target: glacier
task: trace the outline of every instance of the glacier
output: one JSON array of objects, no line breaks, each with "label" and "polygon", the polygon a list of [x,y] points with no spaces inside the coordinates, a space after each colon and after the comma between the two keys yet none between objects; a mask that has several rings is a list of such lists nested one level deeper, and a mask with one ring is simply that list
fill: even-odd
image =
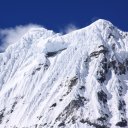
[{"label": "glacier", "polygon": [[111,22],[101,19],[99,19],[87,27],[74,31],[64,35],[44,28],[33,28],[24,34],[22,38],[10,46],[2,53],[0,53],[0,128],[121,128],[119,127],[128,128],[128,61],[128,32],[124,32],[114,26]]}]

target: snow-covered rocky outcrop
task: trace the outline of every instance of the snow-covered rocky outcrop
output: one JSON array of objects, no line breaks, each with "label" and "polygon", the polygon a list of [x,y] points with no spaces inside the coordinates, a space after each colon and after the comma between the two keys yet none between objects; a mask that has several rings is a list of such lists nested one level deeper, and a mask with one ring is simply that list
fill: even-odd
[{"label": "snow-covered rocky outcrop", "polygon": [[128,128],[128,76],[128,32],[123,32],[114,26],[109,21],[99,20],[89,26],[65,35],[57,34],[51,31],[41,28],[32,29],[28,32],[18,41],[14,44],[8,47],[4,53],[0,53],[0,128],[121,128],[119,127]]}]

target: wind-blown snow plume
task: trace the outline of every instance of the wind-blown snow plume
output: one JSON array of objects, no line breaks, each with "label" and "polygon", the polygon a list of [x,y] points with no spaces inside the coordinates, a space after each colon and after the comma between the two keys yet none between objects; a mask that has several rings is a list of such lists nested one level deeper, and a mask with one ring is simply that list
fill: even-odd
[{"label": "wind-blown snow plume", "polygon": [[78,29],[79,28],[75,25],[73,24],[69,24],[67,25],[62,29],[61,27],[60,32],[60,33],[65,34],[67,34],[74,31]]},{"label": "wind-blown snow plume", "polygon": [[13,28],[0,29],[0,41],[1,39],[0,47],[0,51],[4,51],[9,45],[15,43],[26,33],[32,28],[38,28],[42,26],[35,24],[29,24],[27,25],[20,25]]}]

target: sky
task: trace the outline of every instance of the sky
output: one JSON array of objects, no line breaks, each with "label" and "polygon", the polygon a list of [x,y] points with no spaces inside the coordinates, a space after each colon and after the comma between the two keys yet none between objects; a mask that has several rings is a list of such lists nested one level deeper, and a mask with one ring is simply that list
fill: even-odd
[{"label": "sky", "polygon": [[89,24],[97,19],[104,19],[109,20],[118,27],[123,30],[127,30],[128,32],[128,0],[0,0],[0,28],[5,28],[14,27],[18,25],[24,25],[32,23],[35,24],[39,24],[44,26],[49,29],[52,29],[57,32],[65,27],[70,24],[73,24],[80,28],[89,25]]},{"label": "sky", "polygon": [[[1,36],[2,38],[6,36],[14,31],[16,35],[17,31],[18,30],[25,27],[29,28],[28,26],[34,25],[36,26],[41,25],[48,29],[54,30],[56,32],[65,31],[69,28],[82,28],[90,24],[96,20],[99,19],[105,19],[110,21],[116,26],[122,30],[127,31],[128,31],[128,0],[0,0],[0,32],[5,33]],[[20,26],[19,28],[17,27]]]}]

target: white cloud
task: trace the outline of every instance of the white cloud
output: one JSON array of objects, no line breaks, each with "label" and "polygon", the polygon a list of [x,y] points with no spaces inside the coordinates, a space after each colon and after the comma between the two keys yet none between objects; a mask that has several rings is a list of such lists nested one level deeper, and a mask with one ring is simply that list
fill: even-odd
[{"label": "white cloud", "polygon": [[74,24],[70,24],[68,25],[63,29],[60,30],[60,33],[65,34],[69,33],[78,29]]},{"label": "white cloud", "polygon": [[41,26],[39,25],[33,24],[29,24],[27,25],[20,25],[13,28],[1,29],[0,30],[0,41],[1,41],[0,45],[1,43],[0,47],[0,51],[4,51],[9,45],[14,43],[19,40],[22,36],[32,28],[37,28]]}]

